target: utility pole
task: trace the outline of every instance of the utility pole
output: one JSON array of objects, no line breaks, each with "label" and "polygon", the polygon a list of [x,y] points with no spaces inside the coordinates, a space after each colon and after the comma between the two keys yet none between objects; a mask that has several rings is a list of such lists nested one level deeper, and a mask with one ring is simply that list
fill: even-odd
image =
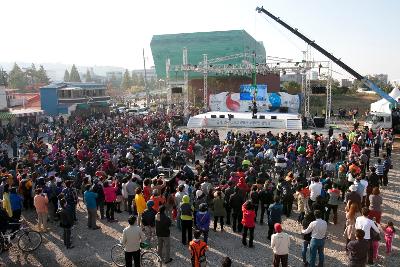
[{"label": "utility pole", "polygon": [[143,54],[144,70],[144,85],[146,93],[146,107],[149,108],[150,108],[150,98],[149,89],[147,85],[147,80],[146,63],[144,49],[143,47]]}]

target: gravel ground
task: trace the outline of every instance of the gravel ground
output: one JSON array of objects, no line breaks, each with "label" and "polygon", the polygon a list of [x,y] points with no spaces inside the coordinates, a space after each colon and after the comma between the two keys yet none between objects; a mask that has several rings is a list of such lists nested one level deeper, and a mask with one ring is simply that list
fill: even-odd
[{"label": "gravel ground", "polygon": [[[52,267],[59,266],[112,266],[110,251],[111,247],[118,242],[122,231],[126,225],[127,213],[116,214],[119,223],[108,223],[104,221],[97,222],[103,229],[95,231],[87,229],[86,224],[87,215],[83,204],[81,203],[78,209],[78,223],[73,232],[73,236],[75,248],[66,251],[62,241],[62,229],[55,224],[50,225],[51,231],[43,235],[43,243],[39,249],[29,254],[21,253],[15,244],[9,251],[0,254],[0,266],[48,266]],[[246,248],[242,246],[239,234],[232,232],[229,226],[225,227],[225,232],[216,232],[210,231],[209,240],[209,250],[207,254],[208,266],[220,266],[221,259],[225,256],[229,256],[234,262],[233,266],[272,266],[272,251],[267,239],[267,226],[257,224],[255,230],[255,248]],[[399,163],[400,155],[397,151],[393,156],[394,169],[390,171],[389,186],[381,190],[384,200],[382,222],[393,221],[398,230],[400,226],[400,196],[399,192],[400,180],[400,168]],[[344,227],[344,219],[343,204],[339,209],[339,225],[330,224],[328,228],[329,234],[325,247],[325,266],[347,266],[347,260],[344,250],[345,241],[342,235]],[[300,234],[301,228],[293,219],[297,217],[297,212],[293,212],[292,218],[285,218],[283,222],[283,229],[291,235],[292,239],[290,250],[289,261],[289,266],[302,266],[301,255],[302,238]],[[190,266],[190,261],[188,249],[180,243],[180,232],[172,226],[171,243],[171,251],[174,261],[167,266]],[[375,266],[398,266],[400,241],[397,236],[393,242],[394,253],[386,258],[384,243],[380,245],[379,253],[383,256]],[[25,219],[32,223],[37,219],[34,212],[24,212]]]}]

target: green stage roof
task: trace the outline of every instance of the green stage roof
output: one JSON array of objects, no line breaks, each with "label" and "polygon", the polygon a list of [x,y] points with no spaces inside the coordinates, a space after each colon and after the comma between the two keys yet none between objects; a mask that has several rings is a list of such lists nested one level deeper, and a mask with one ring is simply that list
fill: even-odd
[{"label": "green stage roof", "polygon": [[[265,49],[262,42],[258,42],[244,30],[234,30],[230,31],[203,32],[193,33],[170,34],[162,35],[154,35],[150,45],[158,79],[166,77],[166,59],[170,58],[171,65],[181,65],[183,56],[183,48],[187,47],[188,53],[188,63],[192,65],[196,65],[203,60],[203,54],[207,54],[209,60],[215,58],[227,56],[242,53],[251,53],[255,51],[257,55],[265,59],[266,55]],[[244,58],[242,58],[221,62],[224,64],[240,64]],[[197,77],[201,75],[191,74],[191,77]],[[176,74],[170,73],[172,79]]]}]

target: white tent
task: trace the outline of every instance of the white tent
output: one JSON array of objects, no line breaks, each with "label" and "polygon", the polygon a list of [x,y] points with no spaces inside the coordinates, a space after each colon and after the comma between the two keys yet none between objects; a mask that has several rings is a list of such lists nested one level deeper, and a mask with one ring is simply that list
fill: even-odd
[{"label": "white tent", "polygon": [[[370,111],[373,112],[391,113],[390,104],[390,102],[383,98],[373,103],[371,103],[370,107]],[[400,92],[399,88],[394,88],[389,94],[391,97],[397,101],[399,101],[400,96]]]}]

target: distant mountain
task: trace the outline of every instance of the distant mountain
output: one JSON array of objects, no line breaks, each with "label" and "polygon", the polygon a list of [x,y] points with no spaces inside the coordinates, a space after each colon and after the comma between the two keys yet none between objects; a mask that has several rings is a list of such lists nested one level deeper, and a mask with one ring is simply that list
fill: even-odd
[{"label": "distant mountain", "polygon": [[[64,73],[66,69],[70,70],[72,65],[60,63],[34,63],[37,69],[39,65],[43,65],[46,70],[48,75],[52,81],[63,81]],[[125,68],[120,67],[108,66],[81,66],[77,65],[78,70],[82,78],[82,74],[86,74],[86,69],[92,69],[94,74],[102,76],[106,76],[106,72],[118,72],[116,71],[124,72]],[[11,70],[14,64],[14,62],[0,62],[0,67],[7,71]],[[30,67],[32,63],[22,62],[16,62],[21,68],[26,68]]]}]

